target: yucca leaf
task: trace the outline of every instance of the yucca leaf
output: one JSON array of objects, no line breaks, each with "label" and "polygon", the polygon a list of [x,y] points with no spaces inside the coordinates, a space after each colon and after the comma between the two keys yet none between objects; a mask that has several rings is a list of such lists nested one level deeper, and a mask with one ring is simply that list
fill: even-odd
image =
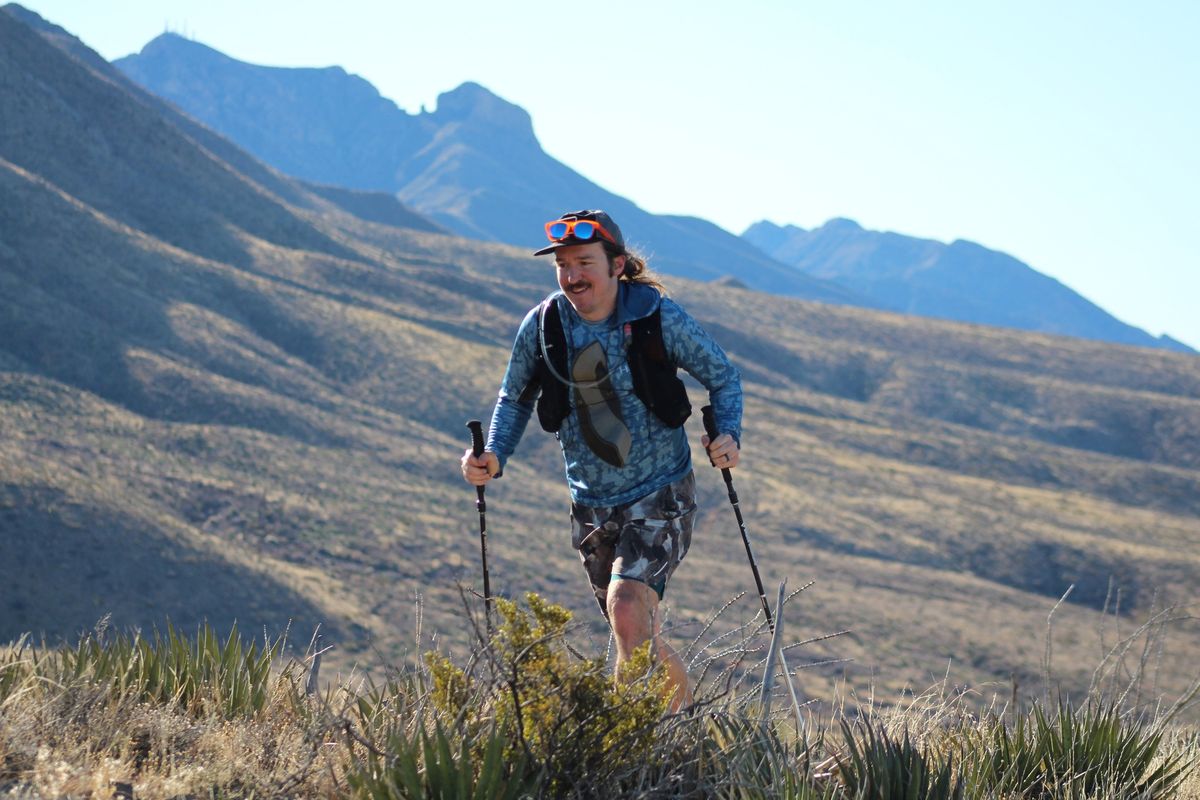
[{"label": "yucca leaf", "polygon": [[[418,767],[415,742],[403,741],[401,745],[396,752],[396,768],[391,774],[400,780],[403,786],[406,797],[417,798],[425,796]],[[395,750],[395,741],[391,746]]]}]

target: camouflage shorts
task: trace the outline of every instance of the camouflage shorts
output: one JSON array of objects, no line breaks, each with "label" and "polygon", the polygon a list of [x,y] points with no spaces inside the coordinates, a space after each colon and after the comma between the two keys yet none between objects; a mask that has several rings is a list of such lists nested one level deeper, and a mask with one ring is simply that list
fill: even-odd
[{"label": "camouflage shorts", "polygon": [[610,581],[615,577],[640,581],[654,588],[661,598],[667,581],[685,555],[690,545],[695,506],[695,489],[694,474],[689,472],[686,476],[641,499],[615,507],[590,507],[572,504],[572,545],[579,553],[593,591],[602,611],[607,616],[606,598]]}]

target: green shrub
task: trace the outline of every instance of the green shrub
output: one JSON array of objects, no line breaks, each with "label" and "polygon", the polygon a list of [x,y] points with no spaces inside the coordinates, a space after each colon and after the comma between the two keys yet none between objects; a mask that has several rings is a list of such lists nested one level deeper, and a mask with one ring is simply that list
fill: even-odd
[{"label": "green shrub", "polygon": [[479,757],[490,738],[480,732],[495,729],[504,737],[503,757],[507,763],[524,762],[529,770],[543,774],[546,790],[552,795],[584,792],[584,787],[640,770],[653,755],[655,730],[667,707],[666,671],[653,663],[648,642],[626,663],[621,681],[613,681],[601,659],[584,659],[572,653],[564,639],[572,613],[531,593],[525,595],[528,612],[510,600],[496,599],[496,607],[502,619],[486,653],[491,679],[479,682],[444,657],[426,655],[433,684],[430,699],[445,720],[454,720]]},{"label": "green shrub", "polygon": [[[620,681],[614,681],[602,660],[579,657],[566,642],[571,613],[530,593],[524,608],[504,599],[496,602],[501,622],[487,646],[473,655],[473,669],[463,669],[442,655],[426,654],[428,696],[445,748],[417,748],[417,733],[397,737],[395,747],[410,754],[396,757],[394,771],[405,760],[410,789],[430,771],[428,758],[440,753],[440,764],[457,751],[456,764],[484,764],[487,750],[500,736],[507,786],[534,780],[539,797],[623,797],[628,796],[816,800],[837,797],[837,785],[816,785],[810,780],[809,745],[781,740],[773,725],[747,718],[739,710],[743,700],[721,687],[686,714],[666,715],[669,699],[666,671],[655,666],[647,643],[628,661]],[[468,770],[458,769],[460,784]]]}]

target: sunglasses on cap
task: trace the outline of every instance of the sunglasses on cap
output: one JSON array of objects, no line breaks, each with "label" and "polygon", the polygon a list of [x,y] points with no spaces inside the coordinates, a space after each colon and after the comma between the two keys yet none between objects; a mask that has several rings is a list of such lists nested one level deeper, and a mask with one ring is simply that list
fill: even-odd
[{"label": "sunglasses on cap", "polygon": [[590,241],[598,235],[616,245],[616,239],[599,223],[593,220],[573,219],[575,220],[560,219],[545,223],[545,228],[548,239],[552,242],[558,242],[570,237],[583,241]]}]

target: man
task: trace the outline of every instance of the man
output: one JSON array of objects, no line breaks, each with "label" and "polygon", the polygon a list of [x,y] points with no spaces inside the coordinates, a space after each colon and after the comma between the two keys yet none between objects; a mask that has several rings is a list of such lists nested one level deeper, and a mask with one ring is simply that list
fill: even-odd
[{"label": "man", "polygon": [[673,710],[692,701],[686,671],[678,655],[661,641],[658,608],[667,582],[689,548],[695,507],[690,449],[682,426],[691,409],[675,367],[684,368],[707,388],[720,434],[714,441],[700,439],[715,466],[732,468],[738,466],[742,399],[740,375],[721,349],[680,306],[663,296],[662,287],[647,271],[645,261],[627,250],[619,227],[604,211],[586,210],[566,213],[545,225],[549,244],[534,255],[554,254],[559,289],[526,316],[519,329],[495,409],[484,454],[476,458],[468,448],[460,462],[465,480],[477,487],[500,475],[536,406],[540,424],[560,439],[572,501],[572,540],[617,643],[617,671],[637,647],[651,638],[673,685]]}]

